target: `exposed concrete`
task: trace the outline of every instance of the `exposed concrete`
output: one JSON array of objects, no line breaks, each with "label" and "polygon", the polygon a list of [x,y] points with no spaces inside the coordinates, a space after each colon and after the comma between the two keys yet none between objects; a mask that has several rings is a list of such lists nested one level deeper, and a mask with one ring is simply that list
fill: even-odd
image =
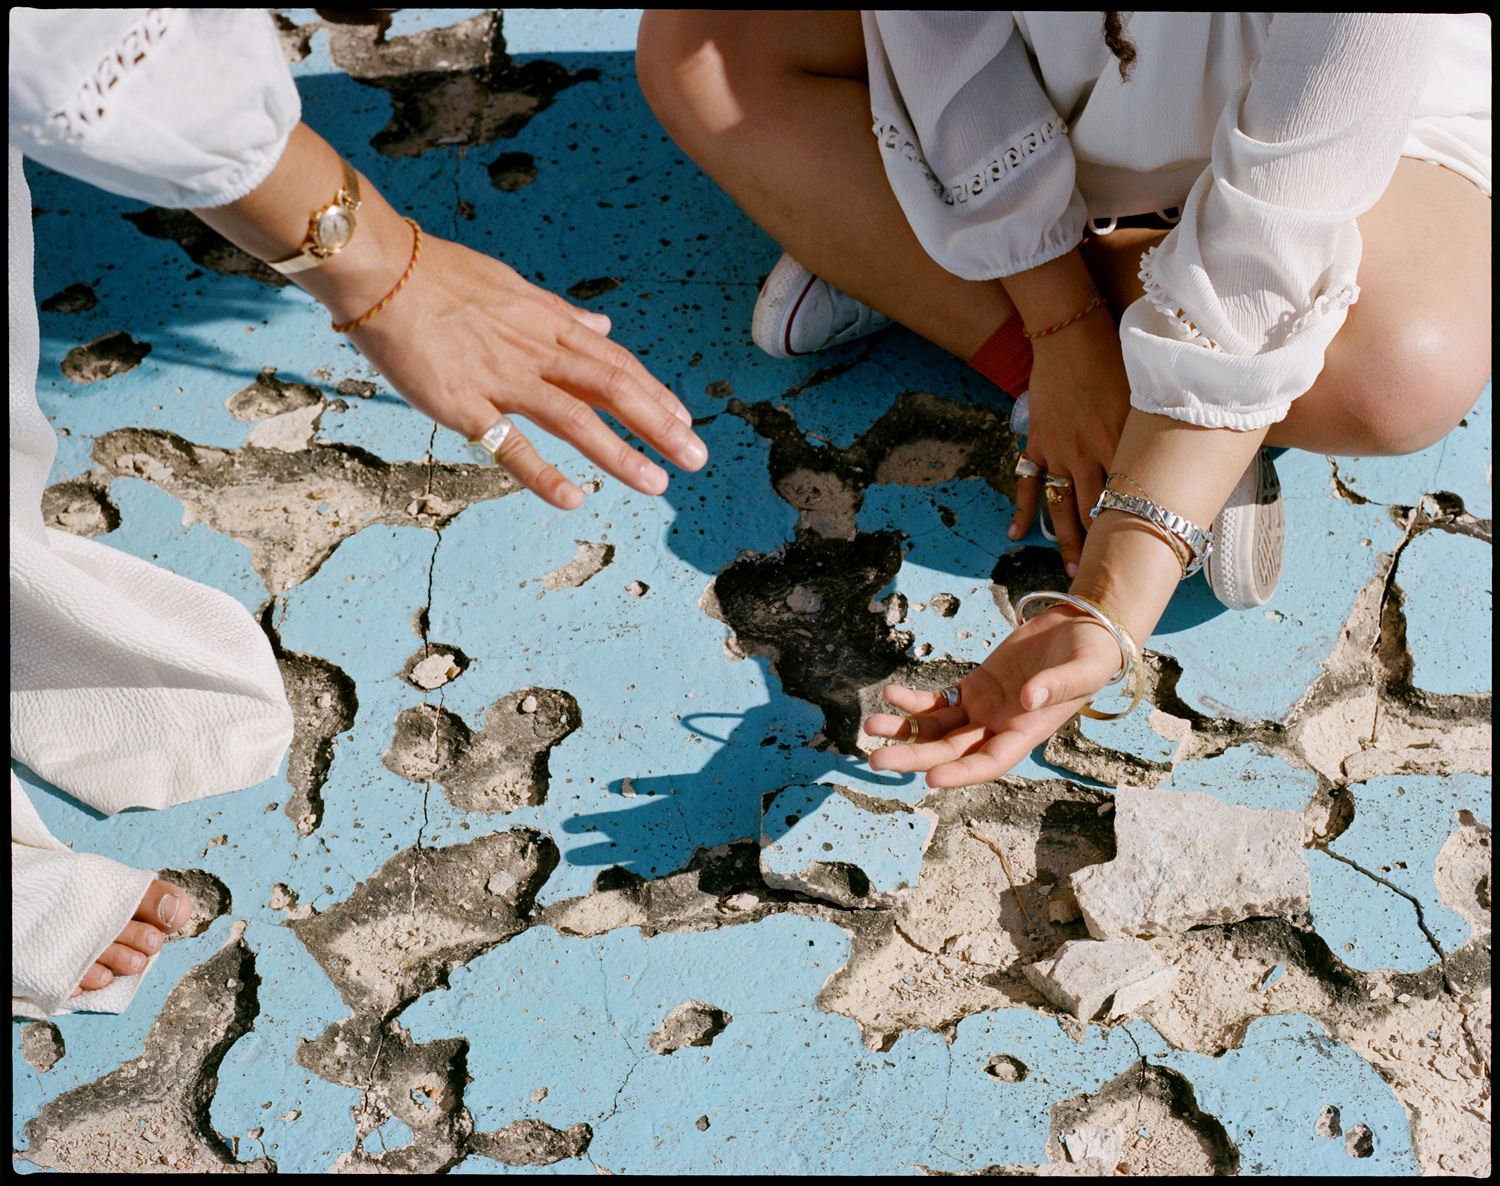
[{"label": "exposed concrete", "polygon": [[382,758],[388,769],[414,782],[439,782],[451,804],[464,810],[485,813],[506,813],[545,801],[550,781],[547,759],[549,749],[582,725],[577,700],[560,690],[526,687],[499,699],[486,711],[484,728],[475,734],[457,716],[440,707],[425,704],[402,711],[397,717],[393,741]]},{"label": "exposed concrete", "polygon": [[581,586],[612,562],[615,550],[613,545],[603,542],[595,543],[576,539],[577,555],[571,560],[557,569],[544,575],[543,584],[546,591],[553,592]]},{"label": "exposed concrete", "polygon": [[1204,792],[1178,792],[1121,786],[1116,792],[1115,826],[1118,854],[1112,863],[1087,868],[1072,876],[1071,885],[1091,935],[1101,939],[1181,933],[1195,926],[1226,923],[1257,916],[1294,916],[1305,911],[1310,903],[1310,882],[1302,842],[1302,817],[1290,811],[1254,811],[1222,803]]},{"label": "exposed concrete", "polygon": [[141,1055],[101,1078],[53,1098],[26,1127],[28,1146],[13,1155],[40,1167],[82,1172],[274,1172],[276,1163],[264,1157],[241,1163],[213,1127],[208,1112],[217,1086],[219,1065],[230,1047],[250,1028],[259,1010],[255,959],[243,937],[244,923],[239,923],[225,948],[185,977],[172,990],[160,1016],[147,1035]]},{"label": "exposed concrete", "polygon": [[675,1007],[648,1040],[649,1047],[658,1055],[668,1055],[686,1047],[710,1047],[715,1037],[722,1033],[733,1020],[732,1016],[717,1007],[695,1000],[688,1000]]},{"label": "exposed concrete", "polygon": [[1326,1105],[1321,1111],[1315,1126],[1315,1130],[1318,1135],[1327,1139],[1334,1139],[1342,1136],[1339,1108],[1333,1105]]},{"label": "exposed concrete", "polygon": [[[1176,970],[1166,967],[1148,944],[1137,939],[1121,938],[1102,942],[1095,940],[1071,940],[1063,944],[1052,957],[1021,968],[1027,979],[1051,1001],[1084,1022],[1092,1020],[1110,999],[1116,1000],[1111,1014],[1129,1012],[1171,986]],[[1136,988],[1127,1002],[1118,999],[1120,995]]]},{"label": "exposed concrete", "polygon": [[296,453],[247,445],[234,451],[195,445],[169,432],[126,429],[103,434],[92,445],[100,482],[108,483],[123,477],[141,477],[179,499],[184,505],[184,526],[201,521],[248,547],[252,566],[272,593],[282,592],[312,576],[341,542],[372,523],[439,530],[471,503],[510,495],[520,488],[501,468],[419,461],[388,463],[354,446],[311,444]]},{"label": "exposed concrete", "polygon": [[119,509],[110,498],[107,485],[98,485],[88,477],[60,483],[46,489],[43,494],[42,513],[44,524],[49,527],[83,537],[91,537],[106,534],[118,528],[121,521]]},{"label": "exposed concrete", "polygon": [[65,1056],[66,1048],[62,1035],[56,1024],[44,1021],[31,1021],[22,1026],[21,1053],[27,1064],[42,1073],[48,1072]]}]

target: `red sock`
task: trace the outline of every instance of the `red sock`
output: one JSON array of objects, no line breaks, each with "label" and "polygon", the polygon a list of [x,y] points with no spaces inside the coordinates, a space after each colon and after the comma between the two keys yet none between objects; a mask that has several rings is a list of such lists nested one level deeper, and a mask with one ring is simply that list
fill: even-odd
[{"label": "red sock", "polygon": [[1013,313],[985,342],[968,361],[968,365],[977,370],[1004,391],[1014,397],[1028,390],[1033,357],[1029,342],[1023,336],[1023,324],[1019,313]]}]

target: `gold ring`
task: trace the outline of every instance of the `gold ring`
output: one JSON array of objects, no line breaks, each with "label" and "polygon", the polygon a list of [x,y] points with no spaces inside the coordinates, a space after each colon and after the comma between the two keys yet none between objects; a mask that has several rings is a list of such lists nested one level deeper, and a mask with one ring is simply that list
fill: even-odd
[{"label": "gold ring", "polygon": [[1054,507],[1062,505],[1066,497],[1066,492],[1070,487],[1048,485],[1045,491],[1047,504]]},{"label": "gold ring", "polygon": [[918,739],[919,733],[919,726],[916,717],[912,714],[903,712],[902,715],[905,719],[907,723],[909,732],[907,738],[897,743],[907,745],[915,743]]}]

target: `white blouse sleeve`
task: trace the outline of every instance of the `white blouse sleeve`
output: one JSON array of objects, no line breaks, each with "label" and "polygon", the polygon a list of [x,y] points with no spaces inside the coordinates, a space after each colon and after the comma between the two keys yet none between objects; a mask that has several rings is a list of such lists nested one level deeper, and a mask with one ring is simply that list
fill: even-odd
[{"label": "white blouse sleeve", "polygon": [[1065,254],[1080,242],[1086,210],[1075,184],[1075,164],[1064,120],[1055,112],[1032,70],[1025,45],[1009,12],[867,12],[862,13],[875,133],[890,184],[916,236],[929,255],[945,269],[967,280],[987,280],[1014,274]]},{"label": "white blouse sleeve", "polygon": [[300,101],[269,13],[261,9],[52,10],[10,9],[8,144],[47,166],[114,193],[172,208],[207,208],[225,205],[253,191],[273,171],[300,116]]},{"label": "white blouse sleeve", "polygon": [[1435,19],[1417,14],[1277,14],[1249,82],[1230,100],[1217,125],[1210,166],[1193,186],[1176,229],[1141,260],[1146,296],[1129,307],[1121,323],[1123,355],[1135,408],[1208,427],[1252,431],[1282,420],[1292,401],[1312,386],[1323,366],[1325,350],[1356,300],[1361,241],[1355,220],[1378,200],[1390,181],[1429,70]]}]

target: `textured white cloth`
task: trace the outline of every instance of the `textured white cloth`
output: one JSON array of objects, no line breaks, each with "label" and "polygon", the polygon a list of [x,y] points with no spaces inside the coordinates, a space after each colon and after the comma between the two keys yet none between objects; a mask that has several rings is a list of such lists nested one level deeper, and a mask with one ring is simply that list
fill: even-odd
[{"label": "textured white cloth", "polygon": [[[216,206],[249,192],[272,170],[301,111],[268,16],[259,12],[153,10],[146,38],[140,13],[11,11],[11,144],[8,151],[8,242],[10,466],[11,755],[51,783],[105,814],[133,806],[161,808],[253,785],[275,775],[293,735],[293,718],[269,640],[235,599],[99,543],[44,527],[40,505],[57,441],[35,398],[39,338],[33,279],[31,203],[17,140],[53,167],[111,190],[171,205]],[[82,1010],[121,1012],[145,974],[117,977],[108,988],[69,999],[81,977],[131,918],[155,874],[66,848],[51,836],[12,772],[13,1014],[40,1017]],[[110,61],[119,76],[111,86],[100,63]],[[93,92],[101,105],[66,100]],[[226,139],[223,128],[236,127],[243,143]]]},{"label": "textured white cloth", "polygon": [[1078,246],[1086,222],[1180,207],[1181,223],[1142,263],[1147,296],[1126,310],[1120,331],[1134,407],[1211,427],[1252,430],[1278,421],[1321,372],[1325,350],[1354,302],[1361,245],[1355,219],[1382,195],[1402,154],[1442,164],[1491,192],[1491,19],[1483,15],[1138,12],[1126,14],[1126,35],[1138,52],[1128,83],[1104,42],[1100,12],[864,12],[874,130],[894,193],[925,250],[946,269],[967,279],[994,279],[1040,265]]}]

